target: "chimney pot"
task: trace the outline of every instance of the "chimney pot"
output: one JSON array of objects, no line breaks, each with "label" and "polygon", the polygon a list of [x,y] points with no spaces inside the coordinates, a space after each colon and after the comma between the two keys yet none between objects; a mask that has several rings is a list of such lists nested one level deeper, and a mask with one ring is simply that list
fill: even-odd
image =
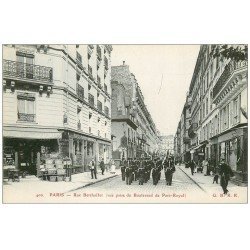
[{"label": "chimney pot", "polygon": [[125,65],[125,61],[123,61],[123,65]]}]

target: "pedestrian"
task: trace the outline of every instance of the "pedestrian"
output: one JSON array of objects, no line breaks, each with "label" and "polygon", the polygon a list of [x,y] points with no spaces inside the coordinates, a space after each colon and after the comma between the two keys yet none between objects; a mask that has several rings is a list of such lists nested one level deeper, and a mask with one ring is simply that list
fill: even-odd
[{"label": "pedestrian", "polygon": [[225,195],[226,194],[230,191],[227,190],[228,182],[231,179],[229,178],[234,176],[234,175],[232,170],[229,165],[225,163],[225,159],[223,157],[219,166],[220,183],[221,186]]},{"label": "pedestrian", "polygon": [[116,172],[116,168],[114,160],[111,159],[111,165],[110,163],[111,167],[110,172],[111,174],[115,174]]},{"label": "pedestrian", "polygon": [[156,165],[156,162],[152,163],[154,164],[154,166],[152,170],[152,173],[153,185],[157,185],[158,181],[158,169]]},{"label": "pedestrian", "polygon": [[95,178],[96,180],[97,178],[97,173],[96,166],[94,158],[90,161],[90,162],[89,166],[91,171],[91,179]]},{"label": "pedestrian", "polygon": [[127,165],[127,161],[125,161],[124,158],[121,162],[120,168],[121,170],[122,177],[122,181],[125,181],[125,170]]},{"label": "pedestrian", "polygon": [[190,164],[191,174],[194,175],[195,164],[194,160],[191,160]]},{"label": "pedestrian", "polygon": [[216,181],[216,185],[217,183],[218,185],[219,175],[218,167],[215,167],[213,181],[213,185]]},{"label": "pedestrian", "polygon": [[100,166],[101,170],[103,176],[104,174],[105,168],[104,159],[102,158],[100,164]]}]

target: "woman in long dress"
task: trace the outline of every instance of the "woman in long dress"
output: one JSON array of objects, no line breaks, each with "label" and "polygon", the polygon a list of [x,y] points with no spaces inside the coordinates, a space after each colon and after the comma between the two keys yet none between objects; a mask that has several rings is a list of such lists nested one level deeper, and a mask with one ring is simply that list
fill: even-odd
[{"label": "woman in long dress", "polygon": [[113,174],[117,173],[116,172],[116,167],[114,161],[111,159],[110,163],[111,167],[110,173]]}]

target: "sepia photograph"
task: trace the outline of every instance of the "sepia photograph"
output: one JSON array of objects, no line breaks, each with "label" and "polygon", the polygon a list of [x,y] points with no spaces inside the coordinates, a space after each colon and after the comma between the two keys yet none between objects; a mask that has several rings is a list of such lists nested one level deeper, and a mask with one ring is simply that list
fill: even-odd
[{"label": "sepia photograph", "polygon": [[13,203],[180,203],[226,203],[243,204],[248,203],[248,104],[247,100],[248,68],[248,45],[241,44],[84,44],[2,44],[2,76],[3,80],[2,99],[2,164],[2,202],[6,204]]}]

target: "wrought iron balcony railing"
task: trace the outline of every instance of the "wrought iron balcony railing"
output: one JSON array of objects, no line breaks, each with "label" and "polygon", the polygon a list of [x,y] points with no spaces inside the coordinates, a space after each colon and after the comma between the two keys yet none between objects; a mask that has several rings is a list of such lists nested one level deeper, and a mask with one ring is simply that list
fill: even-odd
[{"label": "wrought iron balcony railing", "polygon": [[31,79],[45,82],[52,83],[53,81],[53,69],[50,67],[41,66],[41,65],[28,64],[20,62],[8,60],[3,60],[3,75],[6,76],[16,78],[27,79]]},{"label": "wrought iron balcony railing", "polygon": [[35,114],[20,113],[18,113],[18,119],[19,121],[34,122],[35,120]]},{"label": "wrought iron balcony railing", "polygon": [[230,61],[229,64],[226,65],[224,70],[223,72],[216,83],[213,89],[213,97],[214,99],[217,95],[222,89],[226,84],[230,77],[238,70],[245,68],[247,69],[247,65],[248,65],[247,61],[241,61],[237,62],[233,61]]}]

